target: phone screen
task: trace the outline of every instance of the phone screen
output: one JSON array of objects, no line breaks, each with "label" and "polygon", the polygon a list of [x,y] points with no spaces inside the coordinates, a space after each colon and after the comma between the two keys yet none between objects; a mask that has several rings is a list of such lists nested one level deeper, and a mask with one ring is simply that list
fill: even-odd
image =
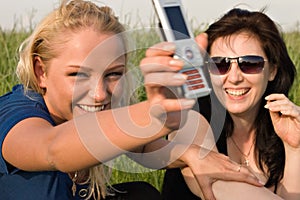
[{"label": "phone screen", "polygon": [[187,28],[185,24],[183,16],[181,10],[179,6],[174,6],[170,7],[165,7],[165,10],[169,21],[174,34],[175,40],[188,39],[190,38],[190,36]]}]

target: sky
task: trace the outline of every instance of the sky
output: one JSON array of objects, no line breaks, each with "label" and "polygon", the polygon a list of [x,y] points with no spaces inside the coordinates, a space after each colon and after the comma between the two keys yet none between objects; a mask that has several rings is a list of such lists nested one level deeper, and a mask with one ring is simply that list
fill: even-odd
[{"label": "sky", "polygon": [[[242,8],[246,8],[250,10],[259,10],[264,7],[268,7],[265,13],[281,26],[284,31],[294,30],[300,26],[300,1],[298,0],[219,0],[181,0],[184,8],[187,12],[188,19],[192,20],[196,24],[211,23],[227,11],[232,8],[238,5],[243,5]],[[0,24],[2,29],[11,29],[14,23],[20,24],[24,27],[28,27],[30,21],[34,25],[39,21],[54,8],[58,5],[59,0],[0,0],[1,4],[0,11]],[[154,10],[151,3],[151,0],[95,0],[95,2],[99,2],[100,5],[107,5],[113,8],[116,14],[123,23],[137,24],[139,26],[147,26],[154,17]]]}]

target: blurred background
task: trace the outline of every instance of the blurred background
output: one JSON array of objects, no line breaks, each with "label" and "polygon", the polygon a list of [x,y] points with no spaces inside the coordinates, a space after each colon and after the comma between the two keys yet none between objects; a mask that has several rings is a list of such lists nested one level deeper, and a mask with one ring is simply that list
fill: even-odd
[{"label": "blurred background", "polygon": [[[300,18],[300,11],[299,13],[300,4],[300,0],[284,0],[286,1],[278,0],[182,0],[183,5],[188,14],[188,18],[196,25],[204,23],[210,23],[230,9],[241,4],[246,8],[253,10],[259,10],[266,7],[266,13],[274,20],[281,25],[285,31],[294,30],[294,28],[299,26]],[[58,5],[59,0],[1,0],[0,13],[0,24],[2,28],[12,28],[17,23],[25,27],[31,26],[38,22],[45,15]],[[94,0],[94,2],[112,7],[123,23],[129,23],[135,26],[148,26],[150,21],[149,19],[153,19],[154,13],[152,6],[151,0]]]}]

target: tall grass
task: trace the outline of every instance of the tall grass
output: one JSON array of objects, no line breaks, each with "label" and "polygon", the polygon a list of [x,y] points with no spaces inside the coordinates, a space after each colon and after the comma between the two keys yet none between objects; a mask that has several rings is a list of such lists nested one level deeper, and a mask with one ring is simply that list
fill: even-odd
[{"label": "tall grass", "polygon": [[[31,31],[27,31],[24,29],[18,30],[15,28],[11,30],[3,30],[0,26],[0,96],[10,90],[14,84],[18,82],[14,72],[18,61],[17,56],[17,50],[22,41],[29,35]],[[113,174],[112,183],[116,183],[137,180],[143,180],[148,182],[155,186],[156,188],[161,189],[164,175],[164,170],[154,171],[150,172],[136,163],[123,157],[118,158],[115,167],[118,169],[126,167],[134,168],[140,170],[141,173],[129,173],[118,170],[113,170]],[[128,63],[133,67],[138,68],[139,61],[143,58],[146,48],[158,42],[159,38],[155,30],[149,29],[139,29],[138,31],[132,32],[131,36],[136,43],[136,51],[132,52],[132,56]],[[300,32],[296,30],[292,32],[284,33],[284,38],[286,42],[289,53],[296,66],[298,72],[300,72]],[[300,106],[300,75],[298,75],[291,90],[289,95],[291,100]],[[139,91],[140,100],[145,100],[145,94],[142,87]],[[198,33],[202,30],[196,29],[194,33]]]},{"label": "tall grass", "polygon": [[0,26],[0,94],[2,94],[10,90],[12,86],[16,83],[17,83],[17,79],[15,74],[15,70],[16,66],[18,60],[17,55],[18,48],[21,43],[30,33],[30,31],[26,31],[22,29],[17,31],[16,27],[11,30],[3,30]]},{"label": "tall grass", "polygon": [[291,90],[289,94],[290,99],[298,105],[300,105],[300,31],[298,30],[296,31],[290,32],[286,34],[284,34],[284,38],[286,43],[289,54],[296,67],[298,73],[295,79],[295,81]]}]

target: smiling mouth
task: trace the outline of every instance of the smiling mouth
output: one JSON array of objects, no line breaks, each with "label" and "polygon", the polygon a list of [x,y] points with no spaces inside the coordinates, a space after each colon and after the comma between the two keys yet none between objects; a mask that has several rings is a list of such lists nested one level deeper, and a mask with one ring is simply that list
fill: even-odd
[{"label": "smiling mouth", "polygon": [[96,106],[91,106],[83,105],[79,105],[79,107],[83,110],[87,112],[98,112],[104,110],[105,106],[106,105]]},{"label": "smiling mouth", "polygon": [[226,93],[232,96],[237,96],[235,97],[241,96],[246,94],[250,89],[241,89],[237,90],[229,89],[224,90],[226,91]]}]

